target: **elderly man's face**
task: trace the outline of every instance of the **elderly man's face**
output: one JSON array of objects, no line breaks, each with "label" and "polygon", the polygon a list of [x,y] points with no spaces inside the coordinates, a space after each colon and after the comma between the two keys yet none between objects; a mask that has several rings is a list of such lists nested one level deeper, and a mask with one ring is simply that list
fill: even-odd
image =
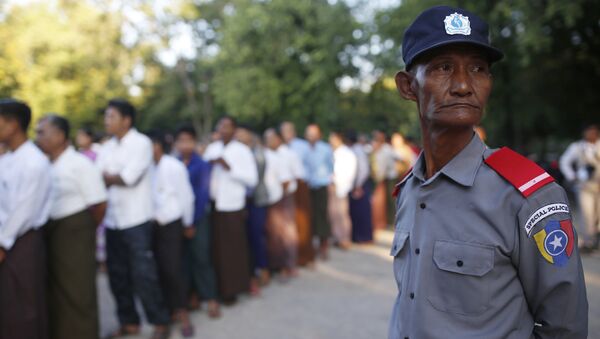
[{"label": "elderly man's face", "polygon": [[432,51],[413,66],[413,70],[407,75],[409,85],[403,87],[400,73],[396,76],[396,81],[402,96],[417,103],[422,120],[433,125],[448,126],[472,126],[478,124],[482,118],[485,106],[492,88],[492,81],[488,59],[484,51],[477,47],[469,45],[451,45]]}]

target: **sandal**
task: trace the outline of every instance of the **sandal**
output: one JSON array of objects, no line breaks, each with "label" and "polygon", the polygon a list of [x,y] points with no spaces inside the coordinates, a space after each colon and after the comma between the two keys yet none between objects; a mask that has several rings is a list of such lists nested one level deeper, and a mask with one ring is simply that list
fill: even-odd
[{"label": "sandal", "polygon": [[119,338],[121,337],[138,335],[140,333],[140,329],[138,325],[124,325],[119,328],[108,336],[107,339]]},{"label": "sandal", "polygon": [[170,330],[167,326],[163,331],[158,331],[155,329],[150,339],[168,339],[170,335]]},{"label": "sandal", "polygon": [[194,327],[191,325],[184,327],[181,328],[181,333],[182,337],[187,338],[193,337],[194,335]]}]

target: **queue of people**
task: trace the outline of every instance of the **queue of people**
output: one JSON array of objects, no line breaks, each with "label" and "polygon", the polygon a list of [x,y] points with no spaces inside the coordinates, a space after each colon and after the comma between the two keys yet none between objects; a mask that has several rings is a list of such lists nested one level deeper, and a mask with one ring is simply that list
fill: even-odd
[{"label": "queue of people", "polygon": [[[305,130],[305,139],[297,137],[295,126],[289,121],[260,133],[228,116],[220,119],[208,145],[198,152],[200,139],[193,127],[184,125],[170,135],[158,130],[142,133],[136,129],[136,109],[122,98],[109,101],[104,112],[105,139],[97,144],[93,131],[82,128],[75,133],[78,150],[70,143],[71,128],[68,119],[49,113],[36,122],[34,143],[27,138],[32,114],[25,102],[4,98],[0,102],[0,143],[8,151],[0,157],[0,338],[98,338],[99,331],[96,273],[98,267],[106,270],[120,325],[109,337],[139,334],[141,318],[136,307],[136,299],[140,300],[147,320],[155,327],[151,338],[167,338],[176,323],[183,337],[193,337],[195,332],[188,313],[205,303],[210,318],[221,317],[220,304],[233,304],[240,295],[258,296],[271,281],[286,282],[299,275],[299,267],[314,267],[316,260],[328,260],[330,245],[346,250],[353,243],[372,242],[375,220],[374,210],[385,210],[392,197],[378,201],[371,195],[382,182],[384,190],[413,164],[416,152],[407,146],[392,148],[382,131],[376,133],[372,144],[356,133],[331,132],[326,142],[319,126],[311,123]],[[385,219],[383,227],[393,224],[393,220]]]},{"label": "queue of people", "polygon": [[572,143],[561,156],[559,162],[559,166],[568,186],[574,191],[581,216],[581,221],[577,230],[579,237],[579,246],[582,253],[587,254],[598,251],[600,242],[600,127],[591,123],[583,128],[582,139]]}]

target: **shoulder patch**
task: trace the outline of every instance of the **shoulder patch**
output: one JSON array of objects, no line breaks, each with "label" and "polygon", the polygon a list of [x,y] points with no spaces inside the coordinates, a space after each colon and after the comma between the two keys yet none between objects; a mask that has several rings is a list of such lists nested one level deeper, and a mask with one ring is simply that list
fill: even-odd
[{"label": "shoulder patch", "polygon": [[392,195],[395,199],[396,198],[399,196],[401,189],[402,184],[412,175],[412,171],[413,167],[411,167],[406,173],[402,179],[396,184],[392,193]]},{"label": "shoulder patch", "polygon": [[569,218],[566,220],[552,220],[548,222],[545,227],[534,235],[534,238],[539,251],[543,258],[548,262],[556,266],[562,267],[566,265],[573,251],[575,239],[572,224]]},{"label": "shoulder patch", "polygon": [[503,147],[485,159],[485,163],[516,188],[520,191],[522,195],[526,198],[541,188],[550,183],[554,182],[554,178],[547,173],[537,164],[507,147]]}]

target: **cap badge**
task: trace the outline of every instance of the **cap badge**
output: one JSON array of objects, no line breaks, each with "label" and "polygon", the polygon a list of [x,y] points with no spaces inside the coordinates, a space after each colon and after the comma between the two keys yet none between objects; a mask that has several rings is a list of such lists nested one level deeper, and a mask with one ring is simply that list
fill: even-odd
[{"label": "cap badge", "polygon": [[446,33],[450,35],[460,34],[463,35],[471,35],[471,30],[469,18],[456,12],[445,17],[444,21]]}]

